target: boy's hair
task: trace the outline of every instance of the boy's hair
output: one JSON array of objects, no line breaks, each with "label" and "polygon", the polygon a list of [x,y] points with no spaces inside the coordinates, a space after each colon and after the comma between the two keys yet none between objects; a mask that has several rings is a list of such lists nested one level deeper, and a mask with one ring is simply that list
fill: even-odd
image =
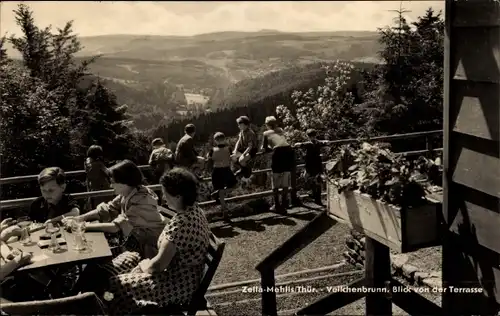
[{"label": "boy's hair", "polygon": [[317,135],[317,131],[314,129],[308,129],[306,132],[307,136],[310,137],[316,137]]},{"label": "boy's hair", "polygon": [[246,116],[242,116],[238,117],[236,121],[238,125],[239,124],[250,125],[250,119]]},{"label": "boy's hair", "polygon": [[221,132],[217,132],[217,134],[216,132],[213,138],[215,139],[213,140],[224,140],[225,138],[225,134]]},{"label": "boy's hair", "polygon": [[265,125],[266,125],[271,128],[273,128],[277,127],[277,119],[273,116],[269,116],[265,118]]},{"label": "boy's hair", "polygon": [[137,187],[143,184],[143,175],[142,173],[136,164],[129,160],[123,160],[109,168],[109,174],[116,183],[123,184],[127,185],[131,187]]},{"label": "boy's hair", "polygon": [[191,124],[187,124],[184,129],[185,133],[190,134],[194,133],[196,130],[196,129],[195,125],[190,123]]},{"label": "boy's hair", "polygon": [[181,196],[184,206],[191,206],[195,203],[198,196],[198,182],[195,176],[189,171],[185,169],[181,168],[174,168],[163,175],[160,180],[160,183],[165,191],[169,194],[173,196]]},{"label": "boy's hair", "polygon": [[65,184],[66,180],[66,177],[64,172],[61,168],[57,167],[50,167],[42,170],[38,176],[38,182],[40,186],[41,186],[51,181],[55,180],[57,184],[61,186],[61,185]]},{"label": "boy's hair", "polygon": [[88,148],[87,153],[87,157],[91,158],[94,160],[102,159],[104,154],[103,155],[103,150],[101,146],[97,145],[92,145]]},{"label": "boy's hair", "polygon": [[162,138],[155,138],[152,142],[152,146],[154,147],[164,145],[164,142]]}]

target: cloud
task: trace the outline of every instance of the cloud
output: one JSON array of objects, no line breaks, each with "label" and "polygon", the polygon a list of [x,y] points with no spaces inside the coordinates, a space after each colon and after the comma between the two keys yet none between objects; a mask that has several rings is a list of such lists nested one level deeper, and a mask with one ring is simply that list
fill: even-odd
[{"label": "cloud", "polygon": [[[62,27],[67,20],[74,20],[74,30],[81,35],[128,34],[173,35],[189,35],[221,31],[256,31],[262,29],[273,29],[296,32],[305,31],[364,30],[371,30],[391,24],[395,13],[390,11],[399,9],[400,2],[392,1],[380,1],[292,2],[145,2],[65,2],[45,1],[43,2],[26,2],[34,12],[37,25],[44,26],[51,24],[56,27]],[[0,32],[19,33],[12,12],[19,2],[1,2]],[[423,14],[429,6],[441,11],[444,6],[444,1],[403,1],[403,7],[412,11],[405,14],[410,21]]]}]

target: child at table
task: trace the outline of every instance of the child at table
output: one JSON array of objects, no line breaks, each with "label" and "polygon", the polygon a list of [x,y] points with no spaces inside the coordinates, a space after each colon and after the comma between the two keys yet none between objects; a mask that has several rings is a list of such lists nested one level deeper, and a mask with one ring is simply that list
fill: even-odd
[{"label": "child at table", "polygon": [[80,213],[80,206],[78,202],[72,198],[69,194],[65,194],[66,184],[66,179],[64,171],[58,167],[50,167],[42,170],[42,171],[38,176],[38,182],[42,196],[37,198],[32,202],[28,216],[35,222],[43,223],[60,221],[63,217],[72,216],[78,216]]},{"label": "child at table", "polygon": [[[157,254],[157,240],[163,229],[166,223],[158,208],[158,197],[153,191],[142,185],[143,181],[143,176],[136,164],[129,160],[125,160],[109,168],[112,187],[118,195],[111,201],[107,203],[102,203],[94,210],[82,215],[78,216],[78,219],[88,222],[99,220],[99,223],[87,223],[85,231],[101,232],[121,235],[122,239],[127,241],[124,246],[126,250],[139,252],[144,258],[150,258]],[[64,222],[66,225],[71,218],[66,218]]]}]

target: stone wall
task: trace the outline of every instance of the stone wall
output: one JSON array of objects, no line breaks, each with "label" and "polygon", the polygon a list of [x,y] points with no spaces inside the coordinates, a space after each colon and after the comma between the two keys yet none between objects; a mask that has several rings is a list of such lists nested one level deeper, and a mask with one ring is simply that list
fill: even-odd
[{"label": "stone wall", "polygon": [[[425,271],[414,265],[412,265],[407,254],[391,254],[391,260],[392,272],[394,276],[403,278],[404,279],[411,284],[415,286],[426,286],[432,288],[441,288],[442,286],[441,272],[437,271]],[[346,236],[346,242],[347,250],[343,254],[347,262],[359,268],[363,268],[365,259],[365,236],[355,230],[351,230],[350,234]]]}]

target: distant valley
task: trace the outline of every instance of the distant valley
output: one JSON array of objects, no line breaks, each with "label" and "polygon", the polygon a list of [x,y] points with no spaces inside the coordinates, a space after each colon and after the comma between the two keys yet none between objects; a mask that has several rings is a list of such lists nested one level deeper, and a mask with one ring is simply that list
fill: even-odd
[{"label": "distant valley", "polygon": [[[377,32],[325,32],[287,33],[270,30],[264,30],[259,32],[225,32],[205,34],[187,37],[167,36],[111,35],[80,38],[83,48],[77,57],[82,58],[98,55],[102,56],[91,66],[91,72],[107,81],[110,89],[115,90],[119,101],[137,109],[139,105],[152,105],[159,111],[158,115],[172,116],[191,114],[195,107],[197,112],[214,95],[226,90],[241,80],[260,77],[268,73],[296,66],[318,62],[327,62],[337,59],[374,63],[379,49],[378,36]],[[19,57],[18,53],[11,49],[7,52],[13,57]]]}]

